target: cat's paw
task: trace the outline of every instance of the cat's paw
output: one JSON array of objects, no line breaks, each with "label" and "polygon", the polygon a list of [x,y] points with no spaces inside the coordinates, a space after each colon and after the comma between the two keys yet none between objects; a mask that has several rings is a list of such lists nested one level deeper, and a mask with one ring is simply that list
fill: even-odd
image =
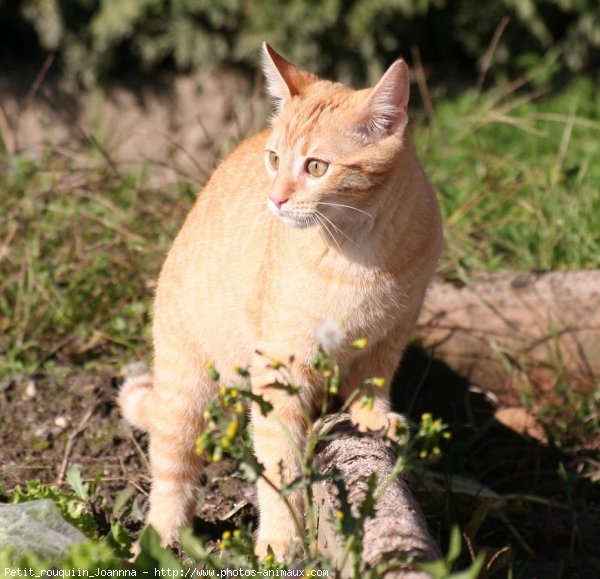
[{"label": "cat's paw", "polygon": [[285,559],[289,553],[290,547],[290,542],[291,541],[279,538],[259,538],[256,540],[255,547],[255,554],[259,559],[263,560],[272,552],[275,558],[280,561]]},{"label": "cat's paw", "polygon": [[381,431],[385,433],[387,437],[397,442],[401,443],[406,441],[408,436],[408,425],[404,416],[394,412],[382,412],[375,409],[362,407],[361,409],[355,407],[351,413],[351,420],[360,432],[375,431]]}]

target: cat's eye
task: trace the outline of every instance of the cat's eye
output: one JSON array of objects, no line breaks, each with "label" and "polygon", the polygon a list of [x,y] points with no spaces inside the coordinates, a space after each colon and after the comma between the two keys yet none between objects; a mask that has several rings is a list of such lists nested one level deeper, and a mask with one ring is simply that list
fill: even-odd
[{"label": "cat's eye", "polygon": [[269,164],[273,170],[277,170],[279,166],[279,157],[277,153],[273,151],[268,151],[268,160]]},{"label": "cat's eye", "polygon": [[306,169],[309,174],[314,177],[322,177],[328,169],[329,165],[327,162],[321,160],[315,159],[309,159],[306,166]]}]

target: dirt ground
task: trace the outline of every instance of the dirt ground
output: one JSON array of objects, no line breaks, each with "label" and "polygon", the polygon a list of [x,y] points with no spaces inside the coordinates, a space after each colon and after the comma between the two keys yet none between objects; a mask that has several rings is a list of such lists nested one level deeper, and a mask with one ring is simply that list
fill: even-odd
[{"label": "dirt ground", "polygon": [[[560,475],[562,465],[567,473],[576,472],[578,458],[533,438],[518,434],[494,418],[494,405],[482,392],[473,392],[465,381],[456,376],[440,361],[430,362],[420,349],[410,350],[397,377],[395,405],[405,412],[412,403],[411,416],[418,417],[425,409],[448,422],[455,436],[438,465],[411,478],[413,488],[423,507],[433,533],[442,546],[446,545],[449,520],[460,523],[473,552],[485,549],[494,560],[488,576],[507,576],[507,561],[511,559],[515,578],[551,577],[586,578],[600,576],[600,546],[598,542],[600,493],[597,486],[572,475]],[[86,480],[102,474],[101,493],[110,499],[126,486],[133,486],[142,512],[146,507],[149,480],[145,435],[133,432],[121,419],[115,401],[120,379],[105,373],[89,373],[72,369],[57,372],[54,376],[40,375],[4,381],[0,386],[0,481],[0,500],[5,501],[13,486],[35,479],[48,483],[60,482],[67,465],[79,466]],[[256,520],[253,486],[246,483],[231,461],[208,466],[201,476],[195,530],[214,541],[226,530]],[[444,483],[450,474],[460,475],[450,492]],[[489,492],[503,495],[501,500],[487,500]]]},{"label": "dirt ground", "polygon": [[[115,400],[118,389],[118,380],[106,374],[75,371],[63,376],[36,376],[14,380],[6,380],[1,384],[0,401],[0,501],[6,501],[11,489],[28,481],[37,480],[51,484],[64,484],[64,474],[67,466],[77,466],[86,480],[93,480],[98,474],[102,475],[100,493],[109,499],[114,498],[117,492],[128,486],[134,487],[141,509],[145,510],[150,482],[146,455],[147,439],[145,434],[133,431],[121,418]],[[217,539],[225,529],[233,529],[255,517],[254,490],[236,471],[236,466],[232,461],[225,460],[207,466],[200,480],[196,526],[201,534]]]}]

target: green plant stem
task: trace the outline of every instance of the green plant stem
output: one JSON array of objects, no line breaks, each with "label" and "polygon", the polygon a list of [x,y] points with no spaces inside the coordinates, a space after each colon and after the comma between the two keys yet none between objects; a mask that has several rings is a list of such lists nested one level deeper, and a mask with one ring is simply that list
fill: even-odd
[{"label": "green plant stem", "polygon": [[375,494],[375,502],[379,501],[383,496],[389,487],[395,480],[405,469],[405,465],[406,461],[404,456],[400,455],[396,460],[392,469],[390,473],[386,478]]}]

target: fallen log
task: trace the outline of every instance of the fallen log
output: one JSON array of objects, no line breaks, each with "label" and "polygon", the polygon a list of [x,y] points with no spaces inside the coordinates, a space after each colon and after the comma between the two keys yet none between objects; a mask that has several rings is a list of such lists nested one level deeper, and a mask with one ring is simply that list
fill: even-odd
[{"label": "fallen log", "polygon": [[[432,561],[441,557],[438,547],[429,533],[424,517],[405,480],[395,476],[376,505],[376,515],[365,522],[361,562],[373,565],[381,561],[393,562],[397,569],[388,573],[386,578],[411,579],[425,579],[430,576],[409,561]],[[376,472],[378,489],[391,474],[395,460],[393,453],[381,439],[358,433],[352,425],[348,415],[329,415],[314,427],[320,435],[336,433],[337,437],[320,443],[317,449],[317,459],[322,473],[335,468],[341,473],[349,493],[349,502],[354,508],[361,502],[365,494],[368,476]],[[342,577],[352,577],[352,562],[348,556],[344,562],[344,545],[332,522],[335,513],[338,509],[337,487],[329,478],[315,486],[314,494],[319,510],[318,541],[319,550],[328,555],[336,566],[343,566]]]},{"label": "fallen log", "polygon": [[518,404],[518,393],[538,388],[543,392],[552,391],[557,380],[566,380],[570,386],[587,392],[600,381],[600,271],[587,271],[536,273],[531,272],[477,273],[467,284],[437,281],[430,287],[418,324],[418,333],[423,346],[475,386],[485,391],[501,394],[504,401],[511,400]]},{"label": "fallen log", "polygon": [[[418,332],[422,346],[474,386],[487,392],[500,394],[504,403],[512,401],[519,405],[519,392],[540,388],[544,393],[553,388],[558,379],[567,380],[571,386],[587,392],[600,381],[600,271],[595,271],[541,273],[525,272],[475,274],[468,284],[438,281],[432,284],[419,319]],[[363,563],[374,564],[382,560],[405,561],[408,557],[423,561],[439,559],[441,553],[430,535],[420,509],[405,481],[398,476],[377,504],[376,516],[366,521],[362,557]],[[316,426],[321,433],[336,430],[340,436],[318,447],[318,458],[322,471],[335,467],[341,472],[349,490],[350,503],[356,506],[363,498],[369,473],[377,472],[380,485],[391,471],[395,458],[382,441],[356,433],[346,415],[328,417]],[[319,549],[330,556],[336,566],[342,563],[343,547],[331,521],[337,507],[337,490],[330,480],[315,486],[315,498],[319,507]],[[420,579],[429,576],[415,566],[405,565],[389,577]],[[343,572],[346,577],[351,575],[350,565],[346,562]]]}]

